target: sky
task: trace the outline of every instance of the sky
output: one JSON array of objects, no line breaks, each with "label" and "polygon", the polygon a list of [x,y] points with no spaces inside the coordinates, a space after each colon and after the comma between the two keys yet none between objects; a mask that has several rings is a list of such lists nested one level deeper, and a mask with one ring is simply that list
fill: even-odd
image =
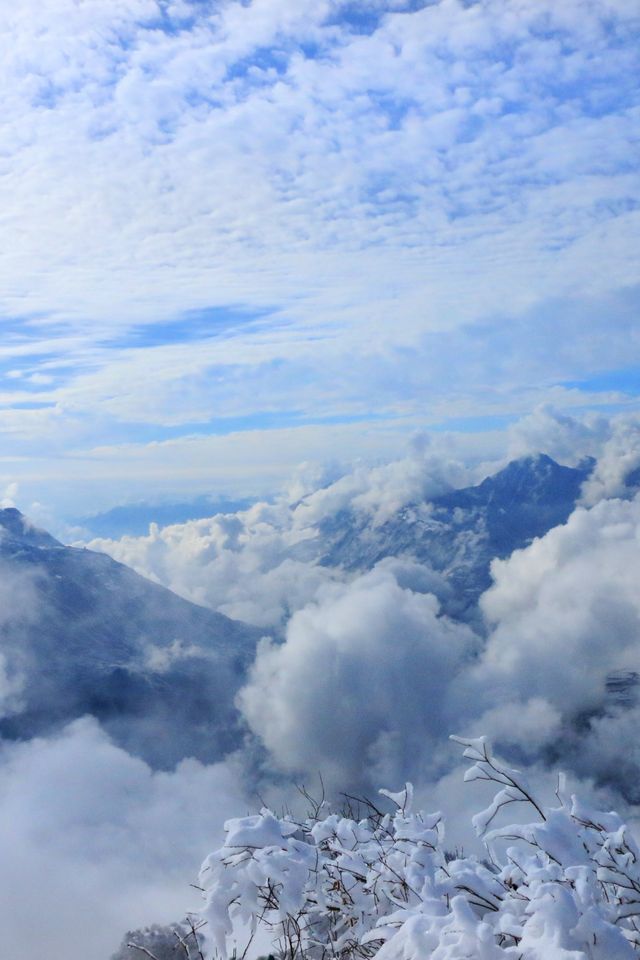
[{"label": "sky", "polygon": [[417,431],[461,439],[474,451],[542,404],[571,415],[590,411],[617,414],[637,409],[640,394],[638,108],[640,8],[627,0],[251,0],[25,0],[0,12],[0,76],[5,96],[0,151],[0,204],[4,241],[0,253],[0,494],[66,519],[137,498],[223,493],[244,496],[270,493],[301,462],[399,457]]}]

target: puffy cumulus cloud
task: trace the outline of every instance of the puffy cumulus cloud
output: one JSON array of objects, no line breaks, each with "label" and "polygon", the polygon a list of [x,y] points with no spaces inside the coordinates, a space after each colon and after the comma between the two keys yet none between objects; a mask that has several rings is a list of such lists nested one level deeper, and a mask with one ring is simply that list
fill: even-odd
[{"label": "puffy cumulus cloud", "polygon": [[262,642],[247,685],[239,694],[238,703],[253,731],[261,738],[277,765],[288,771],[312,773],[319,770],[332,786],[361,784],[372,774],[388,783],[399,783],[408,772],[419,773],[421,764],[431,764],[430,750],[444,738],[452,723],[447,692],[449,683],[478,642],[470,630],[439,615],[438,600],[431,594],[420,592],[419,574],[412,563],[403,565],[409,586],[400,586],[401,564],[394,568],[383,565],[349,583],[323,586],[315,602],[294,614],[287,627],[285,643]]},{"label": "puffy cumulus cloud", "polygon": [[374,525],[384,521],[409,502],[428,499],[468,480],[470,472],[457,461],[430,452],[426,443],[417,445],[413,455],[375,467],[361,465],[334,480],[327,480],[338,468],[326,471],[309,464],[295,475],[287,493],[274,503],[258,503],[247,510],[161,528],[152,525],[147,537],[126,536],[118,540],[96,539],[89,543],[90,548],[105,552],[149,578],[194,601],[246,622],[267,627],[277,626],[315,597],[320,587],[343,574],[318,563],[323,553],[322,524],[326,521],[334,522],[342,511],[355,511]]},{"label": "puffy cumulus cloud", "polygon": [[55,737],[16,744],[0,743],[0,846],[3,852],[0,906],[4,956],[32,960],[48,956],[72,960],[105,959],[116,949],[124,929],[180,919],[184,912],[197,906],[197,897],[188,885],[195,877],[204,852],[221,838],[223,820],[245,808],[238,777],[230,763],[206,767],[193,760],[184,760],[172,773],[158,773],[112,744],[93,720],[78,720]]},{"label": "puffy cumulus cloud", "polygon": [[315,532],[311,529],[294,529],[289,505],[259,503],[246,511],[160,528],[153,524],[147,537],[124,537],[116,541],[100,539],[90,542],[90,547],[107,553],[146,576],[192,601],[211,607],[228,616],[265,627],[279,626],[289,613],[311,600],[321,585],[331,578],[332,572],[314,562],[314,552],[309,543]]},{"label": "puffy cumulus cloud", "polygon": [[598,414],[587,414],[580,417],[565,413],[548,404],[543,404],[508,429],[507,459],[542,451],[563,463],[575,464],[585,457],[593,457],[596,461],[593,472],[583,486],[582,502],[590,507],[603,499],[630,496],[640,481],[640,416],[636,413],[626,413],[606,417]]},{"label": "puffy cumulus cloud", "polygon": [[593,504],[604,498],[628,496],[630,486],[640,486],[640,416],[635,415],[617,419],[614,423],[608,439],[604,444],[594,471],[584,486],[583,493],[584,502],[589,505]]},{"label": "puffy cumulus cloud", "polygon": [[508,429],[508,460],[543,451],[559,462],[574,465],[586,456],[598,456],[611,432],[611,419],[603,416],[592,414],[581,418],[570,415],[555,408],[550,404],[546,403],[539,406]]},{"label": "puffy cumulus cloud", "polygon": [[374,524],[382,523],[407,504],[417,500],[421,501],[428,500],[455,487],[462,487],[469,481],[470,473],[459,461],[443,456],[442,452],[430,452],[430,439],[426,435],[415,440],[413,455],[375,467],[362,465],[327,486],[322,487],[304,498],[296,509],[294,522],[298,525],[318,522],[347,509],[370,516]]},{"label": "puffy cumulus cloud", "polygon": [[21,673],[17,672],[14,665],[9,659],[4,652],[0,652],[0,717],[5,717],[20,711],[22,707],[22,694],[25,683],[25,678]]},{"label": "puffy cumulus cloud", "polygon": [[452,593],[452,589],[445,577],[430,567],[419,562],[415,562],[408,558],[399,558],[390,556],[379,561],[375,566],[376,572],[390,574],[400,587],[417,593],[432,594],[440,601],[449,598]]},{"label": "puffy cumulus cloud", "polygon": [[604,679],[609,671],[635,668],[640,641],[640,593],[638,589],[640,564],[640,497],[632,501],[604,500],[591,510],[578,508],[567,522],[504,561],[492,561],[494,584],[481,599],[481,607],[494,628],[480,667],[482,678],[492,692],[497,686],[505,691],[545,696],[568,711],[593,705],[602,699]]},{"label": "puffy cumulus cloud", "polygon": [[[460,706],[460,715],[531,758],[541,750],[558,756],[583,775],[609,780],[618,764],[615,782],[628,794],[634,794],[637,774],[629,780],[619,773],[638,761],[630,734],[635,712],[630,713],[625,697],[633,704],[640,652],[640,496],[632,500],[603,500],[590,510],[579,506],[564,525],[556,528],[506,560],[492,562],[493,585],[481,598],[481,607],[492,629],[479,660],[453,682],[452,697]],[[616,685],[606,682],[615,673],[623,695],[615,695]]]},{"label": "puffy cumulus cloud", "polygon": [[5,508],[15,507],[16,505],[15,501],[18,494],[19,486],[16,482],[11,482],[5,487],[0,500],[0,508],[4,509]]},{"label": "puffy cumulus cloud", "polygon": [[503,745],[517,748],[519,753],[531,760],[538,756],[541,748],[548,744],[552,738],[560,735],[562,728],[562,713],[560,708],[541,696],[534,697],[516,702],[499,702],[484,713],[477,724],[491,740],[499,741]]},{"label": "puffy cumulus cloud", "polygon": [[629,698],[631,702],[616,704],[609,710],[590,717],[584,731],[572,732],[564,741],[562,755],[570,764],[572,769],[583,777],[595,779],[599,783],[614,788],[623,798],[636,806],[635,817],[640,820],[640,746],[638,742],[638,725],[640,721],[640,708],[637,689],[631,689]]}]

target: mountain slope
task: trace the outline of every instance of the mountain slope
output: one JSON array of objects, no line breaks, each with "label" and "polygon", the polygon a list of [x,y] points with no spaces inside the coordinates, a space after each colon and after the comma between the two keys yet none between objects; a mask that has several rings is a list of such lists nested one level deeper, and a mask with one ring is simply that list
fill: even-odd
[{"label": "mountain slope", "polygon": [[501,471],[476,486],[448,492],[428,502],[411,503],[386,522],[375,525],[361,514],[346,510],[321,523],[321,535],[327,544],[322,560],[324,564],[356,571],[368,569],[384,557],[410,557],[428,565],[444,575],[452,588],[451,598],[444,606],[451,615],[469,618],[480,595],[491,583],[489,569],[492,558],[504,558],[566,520],[574,508],[583,483],[593,468],[593,461],[588,460],[576,468],[561,466],[544,454],[511,462]]},{"label": "mountain slope", "polygon": [[[238,744],[243,733],[233,698],[245,679],[261,631],[184,600],[102,553],[64,546],[48,534],[34,528],[16,509],[0,510],[0,735],[30,737],[88,712],[99,718],[119,743],[158,766],[167,766],[190,754],[211,761]],[[505,557],[568,518],[593,464],[589,462],[577,468],[562,467],[545,455],[516,461],[475,487],[451,491],[428,502],[411,503],[384,522],[376,524],[368,513],[345,509],[320,521],[314,545],[324,564],[354,572],[368,570],[385,557],[410,557],[441,573],[450,588],[441,595],[445,612],[483,629],[477,608],[478,597],[490,584],[489,564],[494,557]]]},{"label": "mountain slope", "polygon": [[119,743],[158,766],[168,766],[187,754],[213,760],[239,742],[240,730],[233,698],[253,657],[260,631],[186,601],[103,554],[65,546],[33,526],[15,509],[0,510],[0,587],[3,601],[0,616],[0,648],[4,661],[4,695],[0,700],[0,734],[24,738],[50,729],[56,724],[89,713],[99,718]]}]

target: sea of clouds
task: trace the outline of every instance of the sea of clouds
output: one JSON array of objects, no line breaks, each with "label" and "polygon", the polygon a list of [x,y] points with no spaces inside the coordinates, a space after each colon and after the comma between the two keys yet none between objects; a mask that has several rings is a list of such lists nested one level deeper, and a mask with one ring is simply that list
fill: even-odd
[{"label": "sea of clouds", "polygon": [[[555,768],[565,768],[587,795],[599,794],[634,819],[638,811],[640,697],[636,698],[635,675],[640,672],[640,497],[628,483],[640,464],[640,419],[632,417],[573,419],[543,408],[511,428],[509,457],[543,449],[569,465],[594,455],[598,462],[569,521],[492,565],[492,585],[481,597],[482,629],[444,615],[441,604],[450,588],[439,574],[409,557],[390,557],[362,572],[321,563],[326,548],[323,531],[351,510],[366,518],[370,533],[404,506],[474,482],[506,462],[472,466],[436,455],[428,442],[417,443],[402,461],[329,473],[305,467],[279,499],[238,512],[149,531],[149,535],[89,544],[197,602],[264,628],[265,634],[237,703],[248,730],[244,747],[217,765],[186,758],[172,771],[157,771],[111,742],[94,718],[82,718],[50,736],[0,746],[0,827],[4,859],[0,916],[6,957],[34,960],[46,949],[65,960],[108,959],[126,929],[176,919],[199,899],[190,886],[202,857],[220,841],[224,819],[260,807],[263,798],[277,807],[294,799],[293,783],[323,783],[329,794],[397,787],[410,777],[426,805],[446,807],[452,818],[452,841],[469,839],[460,825],[477,802],[462,786],[458,757],[446,741],[449,733],[492,736],[499,749],[551,787]],[[33,584],[5,584],[28,607],[34,600]],[[7,704],[20,695],[10,677],[0,672],[0,689]],[[611,678],[631,678],[622,693]],[[38,930],[27,929],[34,912],[39,917]]]}]

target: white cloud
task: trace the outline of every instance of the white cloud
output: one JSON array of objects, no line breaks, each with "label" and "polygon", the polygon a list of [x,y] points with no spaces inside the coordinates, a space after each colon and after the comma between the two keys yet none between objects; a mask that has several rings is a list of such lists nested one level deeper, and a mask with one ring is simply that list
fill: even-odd
[{"label": "white cloud", "polygon": [[456,679],[449,694],[474,730],[488,730],[496,740],[516,748],[520,756],[554,756],[581,775],[614,784],[636,803],[640,797],[634,786],[637,775],[630,773],[638,759],[629,733],[637,711],[632,678],[626,708],[607,688],[607,678],[613,674],[623,677],[637,672],[640,637],[640,609],[637,572],[640,567],[640,499],[630,500],[603,500],[591,509],[579,507],[566,522],[505,561],[493,560],[494,585],[483,595],[480,603],[491,628],[486,645],[478,661]]},{"label": "white cloud", "polygon": [[382,566],[348,584],[328,584],[319,591],[316,601],[294,614],[288,624],[285,642],[281,645],[263,640],[247,685],[237,700],[252,730],[260,736],[277,765],[290,772],[313,774],[319,770],[332,788],[360,783],[367,773],[384,771],[384,782],[396,783],[440,742],[453,717],[448,716],[447,687],[466,656],[472,651],[476,639],[468,628],[438,616],[438,603],[435,596],[400,586],[392,568]]},{"label": "white cloud", "polygon": [[340,511],[350,510],[377,526],[406,504],[427,499],[469,481],[470,472],[450,456],[442,457],[425,437],[410,456],[375,467],[359,465],[330,482],[311,465],[295,475],[289,492],[272,503],[258,503],[246,511],[159,528],[153,525],[146,537],[125,536],[118,540],[94,539],[87,546],[108,554],[185,597],[238,619],[266,627],[281,626],[291,614],[313,600],[322,586],[344,575],[319,563],[327,546],[320,529],[323,521],[333,522]]},{"label": "white cloud", "polygon": [[595,470],[583,488],[583,499],[588,506],[606,498],[628,496],[630,491],[626,481],[640,466],[640,417],[628,417],[616,420],[598,459]]},{"label": "white cloud", "polygon": [[[495,627],[478,671],[490,695],[495,686],[532,695],[540,694],[569,711],[591,707],[601,700],[608,671],[634,668],[640,636],[640,609],[637,590],[638,535],[640,530],[640,500],[626,501],[603,501],[591,510],[578,508],[564,525],[556,528],[524,550],[516,551],[508,560],[492,562],[494,585],[480,601],[486,616]],[[562,662],[570,665],[569,669],[553,669]]]},{"label": "white cloud", "polygon": [[549,403],[538,407],[530,414],[524,417],[508,430],[509,439],[508,458],[512,459],[543,451],[559,462],[574,465],[587,456],[598,457],[602,455],[603,447],[611,433],[612,425],[611,419],[596,414],[581,418],[574,417],[555,409]]},{"label": "white cloud", "polygon": [[36,960],[47,954],[72,960],[108,957],[117,947],[125,929],[157,922],[177,921],[184,911],[198,906],[197,894],[188,886],[195,878],[204,851],[221,839],[223,820],[244,807],[241,788],[231,765],[203,766],[194,760],[185,760],[171,773],[154,773],[141,761],[112,745],[92,719],[75,721],[57,736],[18,744],[1,744],[0,841],[3,852],[0,909],[5,956]]},{"label": "white cloud", "polygon": [[[92,540],[89,547],[107,552],[116,559],[191,600],[211,607],[228,616],[266,627],[279,626],[290,612],[312,599],[321,585],[331,578],[331,572],[313,563],[314,553],[296,559],[296,545],[304,545],[305,534],[293,531],[287,504],[272,506],[262,503],[235,515],[219,515],[207,520],[199,520],[160,529],[153,527],[147,537],[124,537],[118,541]],[[313,536],[310,529],[305,536]]]},{"label": "white cloud", "polygon": [[[18,713],[24,708],[23,693],[28,682],[28,675],[32,667],[29,649],[24,640],[38,620],[39,586],[40,572],[27,567],[20,569],[4,557],[0,564],[0,630],[2,634],[2,643],[0,651],[0,718],[6,718]],[[0,539],[7,536],[3,527]]]},{"label": "white cloud", "polygon": [[[256,0],[249,4],[74,3],[30,0],[7,14],[2,74],[8,128],[1,177],[7,245],[0,268],[8,328],[1,353],[11,354],[10,416],[0,420],[1,429],[60,449],[89,441],[85,415],[102,442],[119,443],[119,424],[178,426],[255,413],[361,415],[374,407],[385,417],[438,409],[443,397],[442,368],[460,369],[460,388],[446,410],[513,412],[514,396],[505,385],[495,391],[473,376],[476,352],[492,317],[502,333],[521,321],[530,335],[533,309],[547,301],[602,297],[637,281],[632,253],[638,228],[628,161],[633,133],[634,11],[612,0],[584,3],[443,2],[408,11],[399,3],[377,4],[378,19],[366,30],[353,29],[345,4]],[[548,399],[548,384],[536,372],[514,379],[516,396],[534,383],[532,402]],[[603,358],[588,321],[578,341],[586,355]],[[481,366],[504,352],[493,328]],[[521,338],[510,351],[512,372],[529,357]],[[450,350],[437,339],[470,324]],[[152,335],[131,332],[134,323],[154,327]],[[204,325],[199,310],[220,309]],[[548,348],[539,366],[554,367]],[[49,409],[22,409],[35,399]],[[619,309],[607,322],[623,325]]]},{"label": "white cloud", "polygon": [[0,508],[4,509],[16,506],[15,499],[18,493],[19,486],[16,482],[12,482],[7,485],[0,501]]},{"label": "white cloud", "polygon": [[329,485],[309,494],[296,510],[296,522],[305,525],[314,523],[348,508],[372,517],[374,525],[385,521],[407,504],[416,501],[428,500],[455,487],[463,487],[469,480],[469,471],[457,460],[443,456],[442,451],[430,451],[428,437],[423,437],[424,443],[414,451],[414,455],[376,467],[361,466]]},{"label": "white cloud", "polygon": [[508,429],[507,459],[528,455],[542,450],[560,462],[574,465],[588,456],[596,460],[593,471],[583,485],[581,501],[585,506],[592,506],[602,500],[620,497],[630,498],[638,486],[638,477],[633,475],[640,467],[640,420],[637,413],[625,413],[609,417],[599,414],[587,414],[580,417],[571,416],[545,403]]}]

